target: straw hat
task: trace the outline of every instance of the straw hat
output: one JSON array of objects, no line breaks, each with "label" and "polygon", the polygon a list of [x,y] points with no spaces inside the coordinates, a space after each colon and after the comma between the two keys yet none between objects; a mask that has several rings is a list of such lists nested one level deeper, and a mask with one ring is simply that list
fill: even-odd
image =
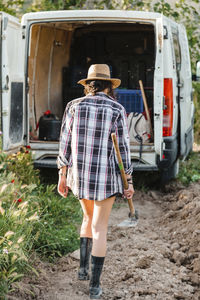
[{"label": "straw hat", "polygon": [[86,85],[88,80],[103,80],[110,81],[112,84],[112,88],[114,89],[118,87],[121,83],[121,81],[120,79],[112,78],[110,76],[110,69],[108,65],[106,64],[93,64],[95,65],[91,65],[88,70],[88,74],[86,79],[81,79],[83,80],[78,81],[78,83],[84,86]]}]

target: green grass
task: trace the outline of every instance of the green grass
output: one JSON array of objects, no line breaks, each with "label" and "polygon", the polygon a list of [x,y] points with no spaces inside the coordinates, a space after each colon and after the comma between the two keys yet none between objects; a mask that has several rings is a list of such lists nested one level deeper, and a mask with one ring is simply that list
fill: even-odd
[{"label": "green grass", "polygon": [[66,199],[57,194],[57,188],[55,184],[43,184],[40,180],[39,171],[34,169],[31,155],[25,148],[21,151],[11,156],[7,156],[0,151],[0,298],[5,296],[12,288],[12,283],[19,280],[28,272],[33,271],[31,257],[33,253],[37,253],[41,259],[53,262],[56,258],[64,255],[77,249],[79,245],[79,234],[77,229],[82,219],[82,211],[78,200],[71,194]]},{"label": "green grass", "polygon": [[186,160],[180,163],[180,169],[179,174],[177,179],[182,183],[185,185],[189,185],[190,183],[195,182],[200,180],[200,152],[192,152]]},{"label": "green grass", "polygon": [[194,93],[193,95],[195,110],[194,127],[194,139],[197,144],[200,144],[200,82],[193,82]]}]

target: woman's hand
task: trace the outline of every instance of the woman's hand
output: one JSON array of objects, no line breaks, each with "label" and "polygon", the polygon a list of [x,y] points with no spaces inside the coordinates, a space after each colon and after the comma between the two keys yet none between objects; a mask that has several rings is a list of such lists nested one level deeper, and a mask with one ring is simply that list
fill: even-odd
[{"label": "woman's hand", "polygon": [[128,189],[124,189],[124,197],[127,199],[132,199],[134,192],[134,188],[132,184],[129,184]]},{"label": "woman's hand", "polygon": [[59,175],[58,188],[58,193],[65,198],[67,197],[68,193],[68,187],[66,185],[66,176],[62,175]]}]

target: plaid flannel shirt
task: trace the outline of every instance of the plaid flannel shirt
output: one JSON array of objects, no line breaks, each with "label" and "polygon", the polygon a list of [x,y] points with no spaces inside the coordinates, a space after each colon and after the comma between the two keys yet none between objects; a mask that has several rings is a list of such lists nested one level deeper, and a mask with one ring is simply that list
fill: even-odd
[{"label": "plaid flannel shirt", "polygon": [[103,93],[98,93],[94,96],[90,95],[72,101],[67,104],[63,118],[60,137],[59,155],[57,160],[58,168],[68,166],[67,177],[67,184],[75,195],[80,199],[96,200],[101,201],[117,193],[123,194],[123,186],[115,152],[110,133],[115,132],[116,134],[126,174],[132,174],[132,169],[130,153],[129,137],[126,112],[123,106],[110,97]]}]

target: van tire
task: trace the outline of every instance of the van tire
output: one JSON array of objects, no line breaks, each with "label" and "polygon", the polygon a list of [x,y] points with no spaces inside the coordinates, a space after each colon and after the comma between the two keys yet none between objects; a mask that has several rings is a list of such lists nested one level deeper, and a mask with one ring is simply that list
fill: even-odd
[{"label": "van tire", "polygon": [[161,185],[163,185],[167,184],[170,180],[175,178],[178,174],[179,170],[179,159],[177,159],[172,165],[170,168],[162,170],[161,173],[160,179]]}]

